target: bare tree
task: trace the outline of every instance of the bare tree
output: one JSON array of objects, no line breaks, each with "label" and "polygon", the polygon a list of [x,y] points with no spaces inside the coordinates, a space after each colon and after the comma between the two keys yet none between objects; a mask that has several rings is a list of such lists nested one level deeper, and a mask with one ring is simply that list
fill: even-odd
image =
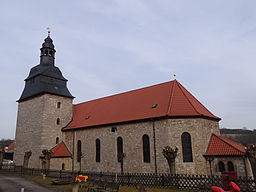
[{"label": "bare tree", "polygon": [[23,167],[28,168],[29,160],[32,154],[32,152],[30,151],[26,151],[24,155]]},{"label": "bare tree", "polygon": [[118,157],[118,161],[120,161],[121,165],[121,174],[123,174],[123,165],[124,159],[126,155],[126,154],[122,152],[123,153],[120,153]]},{"label": "bare tree", "polygon": [[256,145],[254,144],[250,144],[245,147],[246,154],[248,158],[252,168],[254,178],[256,178]]},{"label": "bare tree", "polygon": [[175,159],[177,155],[178,149],[177,147],[173,148],[172,148],[169,146],[165,146],[162,152],[163,156],[165,157],[167,161],[169,166],[170,174],[175,174]]},{"label": "bare tree", "polygon": [[43,150],[42,151],[43,155],[42,164],[42,168],[48,170],[50,169],[50,160],[52,152],[52,151],[45,149]]}]

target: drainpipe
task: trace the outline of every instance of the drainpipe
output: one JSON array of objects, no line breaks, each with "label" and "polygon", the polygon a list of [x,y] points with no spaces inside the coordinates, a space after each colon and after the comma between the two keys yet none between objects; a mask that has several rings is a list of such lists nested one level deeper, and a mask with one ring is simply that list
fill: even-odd
[{"label": "drainpipe", "polygon": [[154,157],[155,171],[156,175],[157,173],[157,166],[156,151],[156,143],[155,128],[155,123],[154,119],[152,119],[153,131],[153,137],[154,151]]},{"label": "drainpipe", "polygon": [[74,134],[74,130],[72,130],[73,143],[72,150],[72,173],[74,170],[74,156],[75,158],[74,151],[75,139]]},{"label": "drainpipe", "polygon": [[248,173],[246,163],[246,156],[244,156],[243,159],[245,170],[245,176],[248,177]]}]

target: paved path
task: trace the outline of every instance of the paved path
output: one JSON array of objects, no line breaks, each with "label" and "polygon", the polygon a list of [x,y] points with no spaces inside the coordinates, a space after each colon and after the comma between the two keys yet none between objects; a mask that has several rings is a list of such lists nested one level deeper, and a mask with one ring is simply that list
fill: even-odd
[{"label": "paved path", "polygon": [[27,180],[21,177],[15,176],[10,175],[0,174],[0,192],[23,192],[22,189],[23,188],[24,188],[24,192],[56,192],[59,190],[51,189],[50,189],[34,182],[29,180]]}]

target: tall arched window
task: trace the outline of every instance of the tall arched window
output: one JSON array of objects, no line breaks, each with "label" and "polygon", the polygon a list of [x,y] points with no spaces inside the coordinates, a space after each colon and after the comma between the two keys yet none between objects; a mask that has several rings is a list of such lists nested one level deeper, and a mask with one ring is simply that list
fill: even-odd
[{"label": "tall arched window", "polygon": [[100,139],[96,139],[96,162],[100,162]]},{"label": "tall arched window", "polygon": [[234,165],[230,160],[227,164],[228,170],[229,171],[234,171]]},{"label": "tall arched window", "polygon": [[62,163],[62,170],[65,170],[65,165],[66,164]]},{"label": "tall arched window", "polygon": [[121,156],[123,152],[123,141],[122,137],[118,137],[117,140],[117,158],[118,162],[121,162]]},{"label": "tall arched window", "polygon": [[225,165],[221,160],[218,164],[219,170],[221,172],[225,171]]},{"label": "tall arched window", "polygon": [[191,137],[189,133],[188,132],[184,132],[184,134],[183,132],[181,136],[182,144],[182,148],[183,158],[183,162],[193,162],[192,148]]},{"label": "tall arched window", "polygon": [[82,145],[81,140],[78,140],[77,143],[77,162],[80,162],[81,161],[82,151]]},{"label": "tall arched window", "polygon": [[145,163],[150,163],[150,143],[149,136],[145,134],[144,136],[143,134],[143,159]]}]

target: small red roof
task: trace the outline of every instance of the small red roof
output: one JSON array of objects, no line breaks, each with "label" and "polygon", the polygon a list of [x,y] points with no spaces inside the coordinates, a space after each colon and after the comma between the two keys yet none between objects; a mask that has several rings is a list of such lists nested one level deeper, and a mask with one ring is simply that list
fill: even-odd
[{"label": "small red roof", "polygon": [[151,118],[168,117],[176,118],[181,117],[204,117],[219,121],[221,119],[214,115],[206,108],[190,93],[176,80],[167,82],[143,88],[123,93],[102,98],[78,104],[73,106],[73,119],[68,126],[63,129],[64,130],[79,128],[83,128],[102,125],[147,119]]},{"label": "small red roof", "polygon": [[16,144],[16,142],[14,141],[8,145],[7,150],[8,151],[14,151]]},{"label": "small red roof", "polygon": [[212,134],[207,150],[205,155],[217,156],[240,155],[245,155],[245,153],[246,153],[243,145],[239,144],[221,136],[220,135]]},{"label": "small red roof", "polygon": [[51,157],[71,157],[71,153],[70,152],[63,141],[62,142],[58,144],[54,147],[51,149],[52,155],[51,153]]}]

